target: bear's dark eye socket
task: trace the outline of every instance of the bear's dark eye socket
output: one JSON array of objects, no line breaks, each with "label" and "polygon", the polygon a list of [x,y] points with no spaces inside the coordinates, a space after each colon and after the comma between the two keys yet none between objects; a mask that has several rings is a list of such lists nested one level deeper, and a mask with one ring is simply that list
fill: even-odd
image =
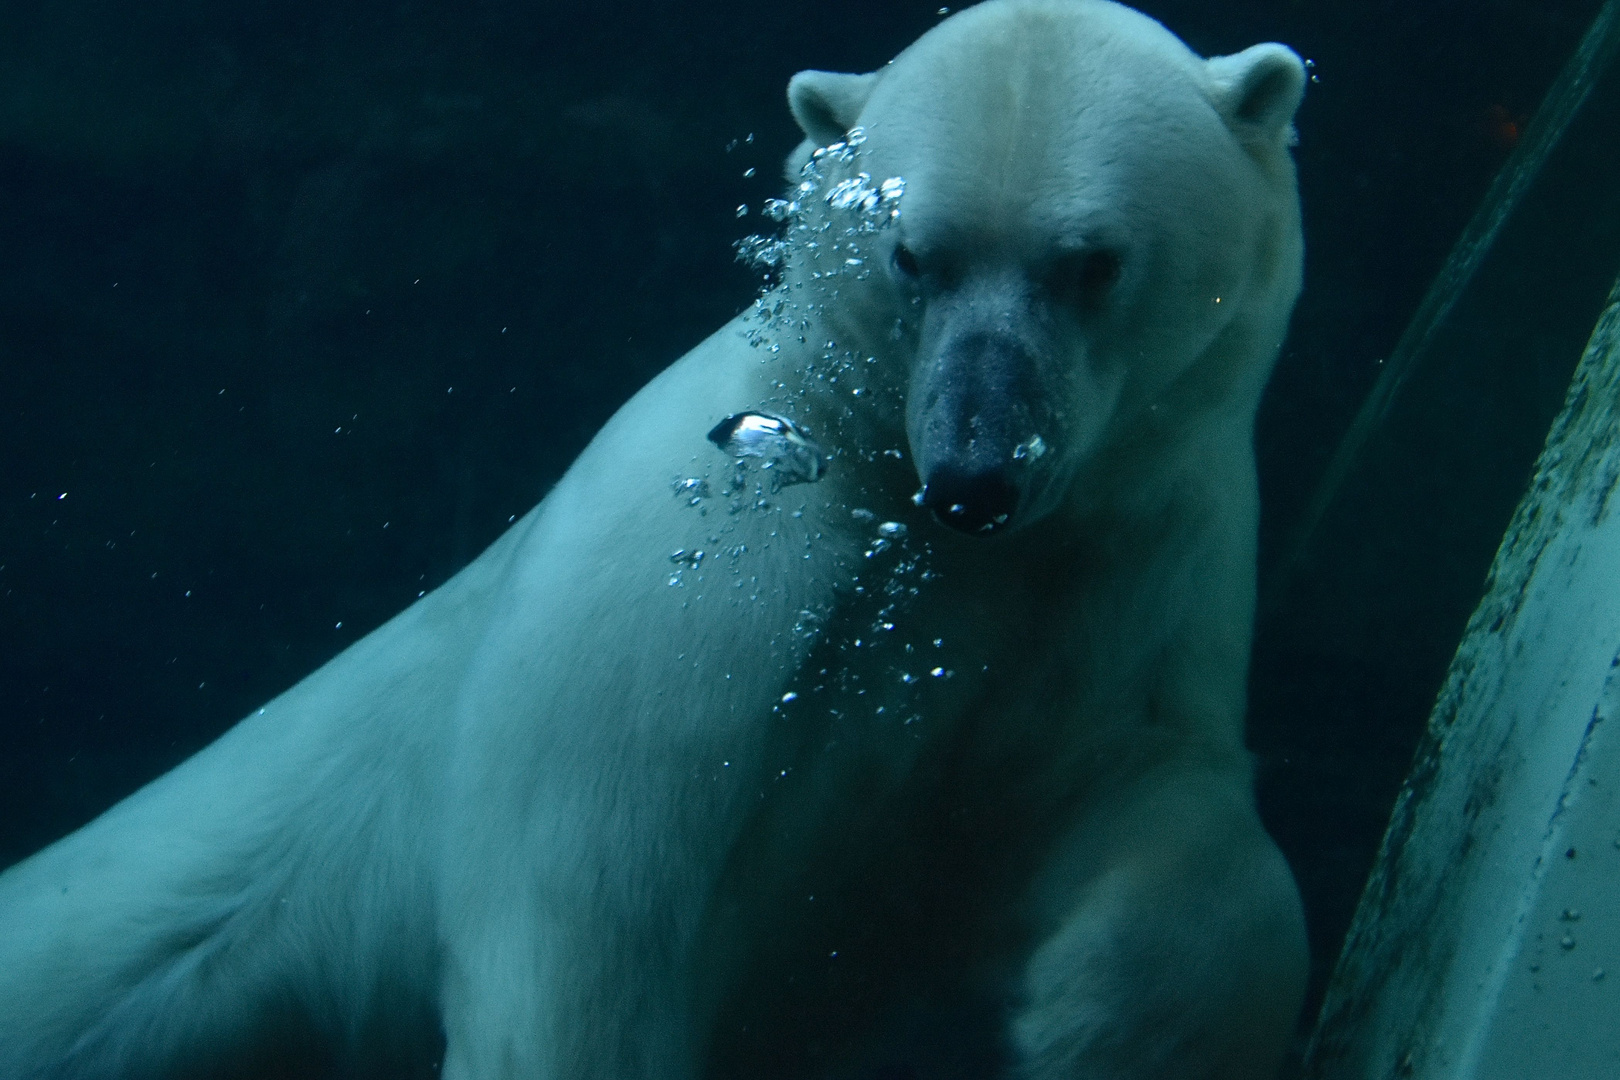
[{"label": "bear's dark eye socket", "polygon": [[1094,249],[1061,259],[1054,265],[1051,277],[1051,286],[1054,293],[1087,306],[1095,305],[1120,276],[1122,261],[1118,253],[1104,249]]},{"label": "bear's dark eye socket", "polygon": [[914,280],[920,276],[921,271],[915,254],[903,244],[898,244],[894,250],[891,261],[894,268],[898,275],[907,280]]}]

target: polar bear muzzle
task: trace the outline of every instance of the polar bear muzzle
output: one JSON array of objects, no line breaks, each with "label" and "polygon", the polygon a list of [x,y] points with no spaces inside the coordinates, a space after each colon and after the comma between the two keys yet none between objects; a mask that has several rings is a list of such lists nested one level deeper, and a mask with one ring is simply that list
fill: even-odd
[{"label": "polar bear muzzle", "polygon": [[1046,447],[1039,434],[1047,417],[1038,414],[1038,365],[1030,349],[1013,334],[995,331],[977,331],[949,337],[917,367],[912,380],[907,430],[922,486],[915,500],[948,527],[974,535],[987,535],[1012,525],[1029,499],[1032,467]]}]

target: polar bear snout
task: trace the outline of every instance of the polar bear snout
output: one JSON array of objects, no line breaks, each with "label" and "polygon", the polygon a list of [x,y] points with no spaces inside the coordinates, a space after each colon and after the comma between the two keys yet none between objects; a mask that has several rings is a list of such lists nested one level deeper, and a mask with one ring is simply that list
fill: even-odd
[{"label": "polar bear snout", "polygon": [[963,471],[952,464],[937,469],[925,479],[921,491],[921,504],[930,509],[940,522],[954,529],[971,534],[988,534],[1006,526],[1011,520],[1020,502],[1021,494],[1008,469],[993,469],[972,473]]},{"label": "polar bear snout", "polygon": [[950,528],[979,536],[1011,526],[1029,500],[1032,472],[1047,446],[1040,433],[1043,423],[1037,364],[1031,350],[1017,337],[1003,331],[966,333],[949,339],[917,368],[912,382],[907,430],[922,487],[916,500]]}]

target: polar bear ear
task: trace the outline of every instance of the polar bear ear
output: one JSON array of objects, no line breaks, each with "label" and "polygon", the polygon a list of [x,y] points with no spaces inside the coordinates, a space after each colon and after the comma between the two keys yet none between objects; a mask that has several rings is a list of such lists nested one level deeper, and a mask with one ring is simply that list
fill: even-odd
[{"label": "polar bear ear", "polygon": [[808,70],[794,75],[788,86],[788,102],[793,116],[808,138],[818,145],[827,145],[840,140],[854,126],[879,77],[877,73],[857,75]]},{"label": "polar bear ear", "polygon": [[1215,102],[1234,129],[1266,137],[1279,137],[1286,142],[1292,135],[1291,122],[1303,96],[1306,81],[1304,64],[1294,51],[1280,44],[1268,43],[1253,46],[1237,54],[1212,58],[1205,62],[1212,80]]}]

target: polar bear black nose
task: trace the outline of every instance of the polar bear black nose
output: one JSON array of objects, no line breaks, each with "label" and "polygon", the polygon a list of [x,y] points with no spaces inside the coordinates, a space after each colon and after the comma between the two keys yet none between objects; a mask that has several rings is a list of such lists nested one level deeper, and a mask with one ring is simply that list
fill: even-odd
[{"label": "polar bear black nose", "polygon": [[921,494],[921,504],[930,509],[941,523],[965,533],[980,535],[991,533],[1007,525],[1016,511],[1020,496],[1019,490],[1005,469],[966,471],[943,465],[934,470],[925,481]]}]

